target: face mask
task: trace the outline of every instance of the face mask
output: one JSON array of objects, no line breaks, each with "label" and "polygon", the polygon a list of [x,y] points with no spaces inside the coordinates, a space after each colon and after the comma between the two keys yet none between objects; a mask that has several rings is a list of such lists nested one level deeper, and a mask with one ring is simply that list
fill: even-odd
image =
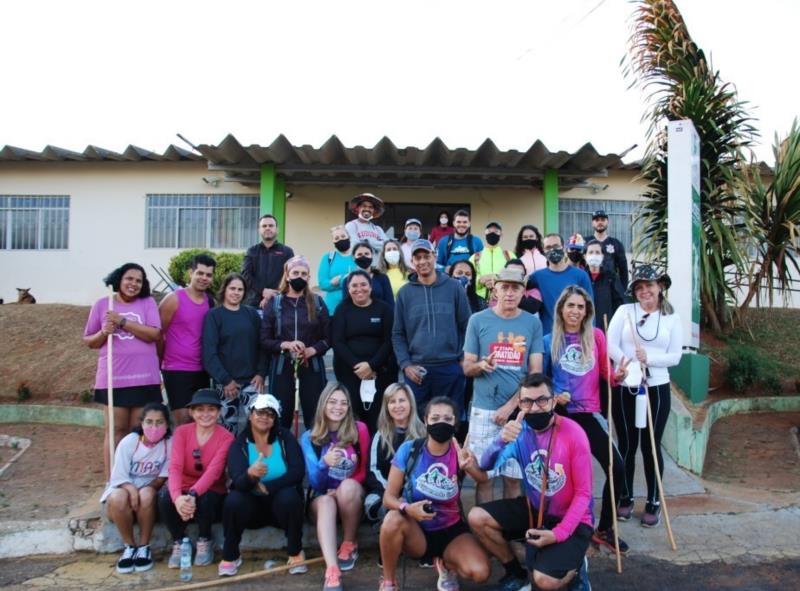
[{"label": "face mask", "polygon": [[295,292],[300,292],[304,290],[307,286],[307,280],[301,277],[297,277],[289,280],[289,284]]},{"label": "face mask", "polygon": [[359,213],[359,218],[363,220],[364,221],[369,222],[373,217],[373,216],[372,212],[364,211]]},{"label": "face mask", "polygon": [[526,414],[524,419],[528,426],[535,430],[539,431],[545,429],[549,424],[554,414],[552,410],[547,412],[531,413]]},{"label": "face mask", "polygon": [[569,251],[568,256],[569,260],[576,263],[580,261],[581,259],[581,253],[578,251]]},{"label": "face mask", "polygon": [[349,249],[351,244],[349,239],[342,239],[334,242],[334,245],[337,250],[341,252],[345,252]]},{"label": "face mask", "polygon": [[406,230],[405,233],[405,237],[410,241],[416,241],[420,236],[420,232],[416,230]]},{"label": "face mask", "polygon": [[534,239],[528,239],[526,240],[522,240],[521,243],[522,248],[526,250],[531,250],[537,247],[537,241]]},{"label": "face mask", "polygon": [[455,278],[462,286],[465,290],[470,285],[471,281],[471,280],[468,276],[462,275],[462,276],[455,277]]},{"label": "face mask", "polygon": [[440,224],[443,225],[447,225],[448,221],[448,218],[446,217],[440,217],[439,220]]},{"label": "face mask", "polygon": [[385,254],[385,259],[387,263],[391,265],[395,265],[399,263],[400,257],[400,251],[387,251]]},{"label": "face mask", "polygon": [[496,233],[492,232],[485,234],[486,242],[491,246],[493,246],[499,243],[500,239],[500,235]]},{"label": "face mask", "polygon": [[165,424],[161,426],[153,427],[143,427],[143,433],[148,442],[152,443],[156,443],[162,439],[165,436],[167,428]]},{"label": "face mask", "polygon": [[455,431],[455,426],[444,422],[435,423],[427,425],[427,432],[437,443],[445,443],[454,437]]},{"label": "face mask", "polygon": [[593,254],[595,255],[588,255],[586,258],[588,265],[592,267],[600,267],[603,261],[603,255]]},{"label": "face mask", "polygon": [[356,265],[362,269],[367,269],[371,266],[372,262],[372,257],[360,256],[355,259]]},{"label": "face mask", "polygon": [[548,261],[554,264],[558,264],[563,260],[564,256],[564,252],[563,248],[559,248],[548,251],[546,254]]}]

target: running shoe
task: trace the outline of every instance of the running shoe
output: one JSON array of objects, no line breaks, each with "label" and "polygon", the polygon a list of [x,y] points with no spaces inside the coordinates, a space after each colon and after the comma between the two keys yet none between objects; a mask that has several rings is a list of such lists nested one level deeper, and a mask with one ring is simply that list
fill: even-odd
[{"label": "running shoe", "polygon": [[358,550],[358,545],[352,542],[343,541],[339,548],[337,555],[338,562],[338,566],[341,571],[348,571],[354,568],[357,559],[359,555]]},{"label": "running shoe", "polygon": [[660,522],[660,505],[647,502],[645,510],[640,522],[643,527],[651,528],[657,526]]},{"label": "running shoe", "polygon": [[335,566],[326,568],[325,578],[324,580],[323,591],[344,591],[341,582],[341,572],[339,568]]},{"label": "running shoe", "polygon": [[418,567],[421,568],[433,568],[434,566],[434,562],[431,558],[425,557],[424,557],[418,561]]},{"label": "running shoe", "polygon": [[134,570],[137,572],[144,572],[151,569],[155,565],[151,555],[150,546],[148,545],[138,546],[134,560]]},{"label": "running shoe", "polygon": [[223,560],[219,563],[218,568],[218,576],[235,576],[238,572],[238,570],[242,563],[242,558],[240,557],[233,561],[229,561]]},{"label": "running shoe", "polygon": [[632,498],[629,502],[621,501],[619,506],[617,510],[617,521],[628,521],[632,516],[634,505]]},{"label": "running shoe", "polygon": [[388,581],[382,578],[381,578],[379,587],[379,591],[397,591],[398,589],[396,582]]},{"label": "running shoe", "polygon": [[[614,528],[610,528],[604,531],[597,529],[592,536],[592,542],[599,546],[607,548],[616,553],[616,549],[614,539]],[[629,546],[622,538],[618,538],[620,553],[624,555],[629,551]]]},{"label": "running shoe", "polygon": [[288,570],[289,574],[293,575],[298,574],[304,574],[308,572],[308,566],[304,564],[297,564],[304,562],[306,558],[305,552],[301,550],[299,554],[295,556],[290,556],[288,559],[287,564],[290,568]]},{"label": "running shoe", "polygon": [[214,541],[206,538],[198,538],[196,546],[196,552],[194,564],[196,566],[206,566],[212,564],[214,557]]},{"label": "running shoe", "polygon": [[518,591],[528,585],[529,581],[527,577],[522,578],[512,573],[506,573],[498,582],[492,591]]},{"label": "running shoe", "polygon": [[116,569],[118,573],[127,574],[134,571],[134,561],[137,549],[135,546],[125,545],[123,552],[116,564]]},{"label": "running shoe", "polygon": [[435,558],[434,563],[438,572],[437,591],[459,591],[459,585],[457,573],[453,571],[448,570],[445,565],[443,560],[440,558]]},{"label": "running shoe", "polygon": [[176,569],[180,568],[181,554],[181,541],[175,541],[172,546],[172,550],[168,562],[168,568],[172,569]]}]

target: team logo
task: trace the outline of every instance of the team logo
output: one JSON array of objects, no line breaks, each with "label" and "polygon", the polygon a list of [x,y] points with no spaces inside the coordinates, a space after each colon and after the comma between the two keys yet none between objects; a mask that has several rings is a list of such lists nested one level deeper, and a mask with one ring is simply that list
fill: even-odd
[{"label": "team logo", "polygon": [[342,481],[350,477],[355,470],[356,464],[354,460],[355,454],[352,458],[345,452],[337,464],[329,468],[328,474],[330,478],[337,480]]},{"label": "team logo", "polygon": [[455,497],[458,493],[458,487],[455,475],[452,477],[448,476],[448,467],[443,463],[437,463],[431,465],[426,472],[417,477],[415,484],[416,489],[429,498],[439,501],[446,501]]},{"label": "team logo", "polygon": [[[541,493],[542,477],[542,471],[547,454],[546,450],[543,449],[534,451],[531,455],[531,461],[526,466],[524,471],[526,480],[533,488]],[[566,476],[562,464],[558,463],[553,467],[548,467],[548,479],[546,496],[551,497],[563,488],[566,482]]]},{"label": "team logo", "polygon": [[595,363],[592,355],[586,360],[583,359],[582,349],[580,345],[576,344],[569,344],[566,348],[560,359],[560,364],[565,371],[576,376],[583,376],[593,369]]},{"label": "team logo", "polygon": [[[116,337],[121,340],[130,340],[134,339],[134,335],[122,328],[117,328],[112,335]],[[141,317],[135,312],[123,312],[119,315],[130,321],[135,321],[136,323],[143,324]]]},{"label": "team logo", "polygon": [[613,244],[607,244],[605,248],[606,253],[610,254],[614,254],[615,252],[615,248]]}]

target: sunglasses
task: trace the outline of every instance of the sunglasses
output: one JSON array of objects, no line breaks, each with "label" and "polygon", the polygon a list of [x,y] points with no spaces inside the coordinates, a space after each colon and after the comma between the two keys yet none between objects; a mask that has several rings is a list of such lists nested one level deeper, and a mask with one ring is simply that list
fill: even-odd
[{"label": "sunglasses", "polygon": [[649,317],[651,313],[645,313],[642,317],[637,323],[638,328],[639,327],[643,327],[643,326]]},{"label": "sunglasses", "polygon": [[201,450],[198,448],[192,451],[192,455],[195,461],[195,465],[194,466],[196,471],[201,472],[204,470],[203,465],[201,461]]},{"label": "sunglasses", "polygon": [[272,409],[268,409],[254,409],[253,412],[256,416],[264,418],[265,417],[274,419],[276,417],[276,413]]}]

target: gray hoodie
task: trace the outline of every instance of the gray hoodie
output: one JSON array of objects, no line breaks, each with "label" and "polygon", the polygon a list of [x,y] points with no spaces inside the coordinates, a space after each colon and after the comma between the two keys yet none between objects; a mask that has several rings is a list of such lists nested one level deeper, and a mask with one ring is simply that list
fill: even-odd
[{"label": "gray hoodie", "polygon": [[461,358],[467,324],[471,313],[465,291],[459,283],[443,273],[437,272],[436,281],[431,285],[424,285],[419,282],[416,274],[409,275],[408,283],[401,288],[396,296],[394,324],[392,334],[392,341],[397,361],[402,370],[412,364],[435,365],[457,361]]}]

